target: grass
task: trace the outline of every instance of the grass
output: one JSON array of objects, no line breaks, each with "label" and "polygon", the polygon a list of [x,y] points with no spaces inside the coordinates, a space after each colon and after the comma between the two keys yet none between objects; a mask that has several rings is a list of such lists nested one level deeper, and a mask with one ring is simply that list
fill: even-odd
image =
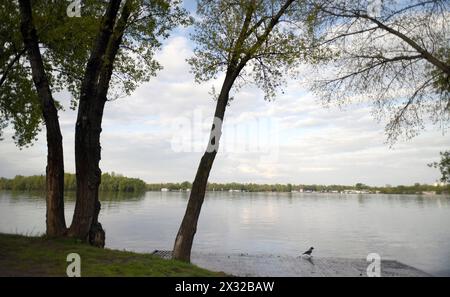
[{"label": "grass", "polygon": [[173,260],[164,260],[154,255],[107,249],[101,249],[90,246],[74,239],[47,239],[43,237],[31,237],[19,235],[0,234],[0,276],[66,276],[66,269],[70,262],[65,261],[68,253],[78,253],[81,258],[81,276],[154,276],[158,277],[177,276],[223,276],[223,273],[212,272],[187,263]]}]

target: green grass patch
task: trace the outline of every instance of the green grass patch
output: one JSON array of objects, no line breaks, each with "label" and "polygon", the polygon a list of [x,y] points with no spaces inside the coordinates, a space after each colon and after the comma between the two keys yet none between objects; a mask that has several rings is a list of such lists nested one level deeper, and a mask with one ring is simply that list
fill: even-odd
[{"label": "green grass patch", "polygon": [[70,263],[66,261],[68,253],[79,253],[81,260],[81,276],[154,276],[159,277],[182,276],[222,276],[225,274],[205,270],[194,265],[178,261],[161,259],[155,255],[107,249],[96,248],[74,239],[48,239],[44,237],[30,237],[18,235],[0,234],[0,276],[66,276],[66,268]]}]

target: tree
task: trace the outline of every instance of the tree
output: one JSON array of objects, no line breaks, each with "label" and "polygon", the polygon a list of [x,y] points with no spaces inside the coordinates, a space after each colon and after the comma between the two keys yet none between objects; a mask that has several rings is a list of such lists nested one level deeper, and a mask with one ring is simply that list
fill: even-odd
[{"label": "tree", "polygon": [[292,184],[288,183],[290,184],[287,184],[287,188],[286,191],[288,192],[292,192],[293,188]]},{"label": "tree", "polygon": [[[51,90],[55,93],[64,89],[69,90],[76,99],[92,40],[98,25],[98,15],[101,11],[101,7],[96,0],[82,1],[87,5],[83,9],[83,17],[68,18],[66,11],[67,3],[63,1],[34,0],[32,6],[33,16],[33,24],[38,36],[39,48],[44,49],[41,54],[48,82]],[[13,139],[19,147],[32,145],[37,136],[43,122],[39,98],[34,86],[29,61],[26,57],[26,52],[20,28],[21,19],[18,1],[1,1],[0,6],[0,18],[2,22],[0,30],[0,135],[5,126],[12,125],[15,132]],[[62,106],[54,97],[56,109],[61,110]],[[71,100],[75,104],[76,100]]]},{"label": "tree", "polygon": [[311,29],[317,42],[315,47],[319,52],[328,52],[328,57],[315,64],[321,78],[313,83],[313,89],[329,104],[344,104],[352,102],[370,103],[374,105],[374,112],[378,119],[387,116],[388,122],[385,129],[390,142],[395,142],[401,134],[408,138],[413,137],[421,131],[427,122],[438,124],[444,129],[449,119],[450,111],[450,51],[449,47],[450,31],[450,2],[445,0],[381,1],[362,0],[354,1],[324,0],[312,0],[310,9],[315,12],[311,15]]},{"label": "tree", "polygon": [[435,168],[439,168],[441,175],[440,181],[443,183],[450,183],[450,151],[443,151],[445,152],[440,152],[441,160],[438,162],[434,162],[427,165]]},{"label": "tree", "polygon": [[[48,153],[47,176],[47,235],[52,236],[65,234],[64,205],[63,199],[64,181],[64,172],[62,138],[58,120],[58,112],[63,106],[53,97],[52,93],[66,89],[75,97],[79,89],[80,79],[89,50],[91,37],[96,30],[100,6],[92,0],[84,1],[88,5],[84,11],[85,16],[81,18],[69,18],[66,13],[67,3],[60,1],[35,0],[32,7],[29,1],[4,1],[0,4],[2,24],[0,31],[1,54],[0,63],[1,74],[0,81],[0,130],[10,124],[14,126],[15,133],[13,137],[16,143],[20,147],[32,145],[38,134],[42,121],[46,127]],[[40,48],[46,49],[41,53]]]},{"label": "tree", "polygon": [[87,240],[93,245],[103,247],[105,235],[104,231],[98,220],[101,205],[99,201],[98,193],[101,180],[101,172],[99,165],[101,154],[100,137],[104,106],[111,94],[109,88],[115,68],[127,75],[118,77],[128,91],[134,88],[136,83],[148,79],[160,68],[160,64],[153,60],[153,53],[160,45],[158,38],[167,37],[169,32],[175,25],[188,22],[185,11],[179,7],[179,1],[161,1],[127,0],[121,5],[122,0],[110,0],[104,14],[87,63],[85,72],[81,87],[77,120],[75,130],[75,159],[77,183],[76,203],[72,223],[69,229],[69,236]]},{"label": "tree", "polygon": [[362,183],[358,183],[355,185],[355,189],[357,190],[361,190],[369,188],[368,187],[368,186]]},{"label": "tree", "polygon": [[29,61],[31,66],[32,76],[37,91],[46,128],[47,144],[46,192],[47,209],[46,214],[46,231],[48,236],[59,236],[65,234],[66,228],[64,213],[64,165],[62,139],[57,110],[52,94],[39,47],[38,37],[33,22],[31,4],[29,0],[19,0],[21,19],[21,31],[25,48],[27,52]]},{"label": "tree", "polygon": [[304,16],[303,1],[288,0],[284,1],[261,1],[245,0],[237,1],[221,0],[215,1],[206,0],[199,1],[197,12],[199,19],[196,24],[193,39],[196,44],[194,55],[189,61],[197,81],[206,81],[216,77],[220,72],[225,74],[220,92],[217,96],[214,118],[206,151],[200,161],[192,187],[186,211],[175,240],[173,255],[175,259],[189,261],[194,236],[196,232],[197,224],[205,194],[208,178],[218,149],[225,112],[230,100],[230,93],[245,84],[246,78],[250,79],[265,92],[266,99],[271,99],[282,85],[284,76],[289,70],[293,70],[305,53],[303,44],[302,31],[298,24]]},{"label": "tree", "polygon": [[[2,25],[0,28],[0,136],[2,136],[3,129],[12,124],[15,131],[14,140],[19,146],[23,146],[30,142],[36,136],[41,119],[41,112],[39,99],[33,89],[33,82],[29,73],[24,67],[16,67],[19,63],[24,61],[26,52],[23,43],[23,39],[20,32],[20,14],[17,1],[2,1],[0,4],[0,19],[2,19]],[[29,92],[22,92],[25,88]]]},{"label": "tree", "polygon": [[[78,95],[83,103],[89,97],[96,99],[79,109],[84,112],[79,113],[82,119],[87,119],[89,127],[93,114],[99,112],[102,100],[117,98],[121,92],[130,93],[140,82],[149,80],[161,66],[153,59],[154,50],[160,46],[159,40],[168,36],[170,29],[177,24],[185,24],[189,23],[186,13],[179,5],[179,1],[150,1],[140,0],[100,2],[85,0],[81,18],[68,18],[66,14],[67,2],[49,3],[45,0],[37,0],[33,2],[35,13],[31,12],[31,5],[29,1],[20,2],[23,24],[23,38],[32,50],[29,61],[37,67],[31,66],[37,91],[36,95],[28,79],[29,65],[20,57],[25,50],[15,33],[7,34],[0,41],[6,47],[2,52],[2,66],[0,106],[2,117],[0,128],[5,126],[12,119],[15,126],[19,146],[31,143],[39,130],[40,116],[36,116],[36,110],[41,111],[41,107],[51,110],[52,127],[59,127],[51,131],[47,126],[47,138],[62,143],[57,114],[60,105],[53,99],[51,91],[65,89],[71,92],[75,99]],[[56,144],[48,154],[54,158],[57,146],[59,151],[57,156],[61,161],[54,171],[59,179],[51,184],[57,191],[49,187],[47,195],[54,197],[52,201],[58,201],[58,209],[48,204],[47,212],[56,212],[64,220],[63,207],[63,179],[62,146]],[[69,233],[73,236],[88,240],[88,235],[72,231],[86,218],[90,225],[95,222],[88,206],[86,216],[83,211],[90,202],[77,199],[76,215]],[[11,9],[11,16],[8,20],[6,33],[14,32],[14,21],[20,18],[14,15],[18,5],[14,2],[1,5]],[[26,103],[22,105],[8,104],[15,100],[16,93]],[[97,34],[100,41],[92,46],[92,42]],[[33,99],[38,98],[47,105],[37,104]],[[98,122],[93,121],[94,129],[99,129]],[[39,46],[46,49],[42,55],[39,50]],[[98,183],[93,185],[93,191],[98,190]],[[72,99],[72,107],[76,107],[77,101]],[[114,87],[108,94],[110,82]],[[83,137],[96,137],[94,133]],[[44,113],[44,121],[47,125],[48,121]],[[90,82],[89,78],[100,79]],[[93,149],[87,145],[83,149]],[[105,12],[103,18],[99,17]]]}]

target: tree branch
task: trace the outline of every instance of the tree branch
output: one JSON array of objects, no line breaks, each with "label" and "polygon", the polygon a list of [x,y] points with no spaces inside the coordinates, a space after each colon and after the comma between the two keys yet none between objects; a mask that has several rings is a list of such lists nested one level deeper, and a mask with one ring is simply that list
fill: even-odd
[{"label": "tree branch", "polygon": [[26,51],[26,48],[23,48],[22,50],[17,53],[14,57],[8,64],[0,79],[0,88],[6,80],[8,74],[14,65]]}]

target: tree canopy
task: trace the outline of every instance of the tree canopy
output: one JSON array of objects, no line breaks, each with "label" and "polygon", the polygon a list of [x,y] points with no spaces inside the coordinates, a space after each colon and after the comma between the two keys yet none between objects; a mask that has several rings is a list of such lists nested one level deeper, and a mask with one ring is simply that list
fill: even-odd
[{"label": "tree canopy", "polygon": [[[100,191],[111,192],[140,192],[146,190],[146,185],[144,181],[138,178],[132,178],[113,173],[106,173],[102,174],[102,183],[100,187]],[[46,190],[46,179],[45,175],[23,176],[19,175],[10,179],[0,178],[0,189],[5,190],[30,191],[42,191]],[[75,174],[66,173],[64,176],[64,189],[67,191],[76,191],[76,178]]]},{"label": "tree canopy", "polygon": [[326,103],[337,104],[345,104],[351,102],[360,102],[373,104],[373,110],[378,119],[387,118],[386,132],[390,141],[394,142],[401,134],[409,138],[417,135],[429,121],[446,130],[450,117],[450,2],[443,0],[383,1],[376,2],[367,0],[348,1],[329,0],[309,0],[311,15],[311,31],[314,32],[315,48],[328,54],[326,59],[318,60],[316,66],[318,78],[313,84],[313,88]]},{"label": "tree canopy", "polygon": [[[33,18],[39,39],[41,51],[51,89],[55,94],[61,91],[68,91],[71,97],[71,107],[76,108],[82,79],[94,40],[97,33],[103,11],[106,9],[106,1],[85,0],[81,9],[81,17],[68,17],[66,1],[35,0],[33,4]],[[31,77],[31,70],[25,52],[20,30],[20,15],[17,1],[1,1],[0,6],[0,18],[2,22],[0,30],[0,137],[7,126],[11,125],[15,132],[14,141],[20,147],[32,144],[41,129],[42,117],[36,92]],[[190,23],[186,10],[181,8],[179,0],[159,1],[134,0],[132,10],[117,56],[111,82],[112,87],[108,92],[108,100],[118,99],[122,94],[130,94],[140,83],[148,81],[162,66],[154,59],[155,50],[160,47],[162,39],[168,37],[168,33],[175,25]],[[63,108],[61,103],[58,108]]]},{"label": "tree canopy", "polygon": [[[304,1],[248,1],[244,0],[236,1],[215,1],[203,0],[198,3],[197,14],[198,18],[195,24],[195,31],[191,38],[195,43],[194,56],[188,60],[197,81],[200,82],[207,81],[231,69],[242,68],[234,85],[235,91],[246,84],[253,83],[264,91],[266,99],[273,99],[285,82],[287,77],[294,74],[297,67],[302,60],[314,58],[313,53],[306,53],[308,40],[303,22],[306,16]],[[281,13],[277,19],[277,13]]]},{"label": "tree canopy", "polygon": [[450,183],[450,151],[443,151],[445,152],[440,152],[441,160],[438,162],[434,162],[429,164],[430,167],[438,168],[441,172],[441,176],[440,181],[443,183]]}]

